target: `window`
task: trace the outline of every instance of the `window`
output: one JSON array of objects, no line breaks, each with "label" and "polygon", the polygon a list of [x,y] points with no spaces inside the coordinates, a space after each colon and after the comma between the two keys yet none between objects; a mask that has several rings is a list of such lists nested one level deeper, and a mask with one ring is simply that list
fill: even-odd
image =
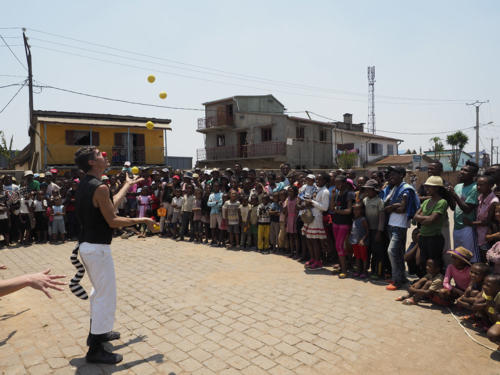
[{"label": "window", "polygon": [[81,146],[86,145],[91,145],[91,138],[92,140],[92,145],[97,146],[100,144],[99,139],[99,134],[98,132],[90,131],[70,130],[66,130],[66,145],[77,145]]},{"label": "window", "polygon": [[319,132],[319,141],[322,142],[327,142],[327,133],[326,129],[320,129]]},{"label": "window", "polygon": [[390,144],[388,144],[387,147],[387,154],[390,155],[394,155],[394,145]]},{"label": "window", "polygon": [[225,135],[217,135],[217,147],[220,147],[225,146]]},{"label": "window", "polygon": [[296,140],[303,141],[305,137],[305,128],[301,126],[297,126],[296,129]]},{"label": "window", "polygon": [[369,146],[369,154],[372,155],[382,155],[383,151],[382,150],[383,146],[381,144],[375,143],[370,143]]},{"label": "window", "polygon": [[261,131],[261,141],[263,142],[267,142],[272,141],[272,128],[262,128]]}]

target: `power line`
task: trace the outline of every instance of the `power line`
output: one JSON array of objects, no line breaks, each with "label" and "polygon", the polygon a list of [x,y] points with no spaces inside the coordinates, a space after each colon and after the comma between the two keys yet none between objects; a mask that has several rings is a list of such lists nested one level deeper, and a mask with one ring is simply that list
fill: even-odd
[{"label": "power line", "polygon": [[[80,39],[74,38],[30,28],[29,30],[39,33],[80,43],[86,44],[116,51],[123,53],[165,61],[176,64],[205,70],[207,72],[197,72],[205,74],[216,74],[211,72],[225,73],[225,77],[230,74],[229,78],[258,80],[260,82],[267,82],[305,90],[323,91],[345,95],[366,97],[365,93],[319,87],[315,86],[275,80],[251,75],[231,72],[199,65],[187,63],[175,60],[159,57],[124,49],[114,47],[98,43],[91,42]],[[429,102],[454,103],[462,103],[468,101],[464,99],[449,99],[427,98],[422,98],[399,96],[378,95],[379,97],[396,100],[401,100],[421,102]],[[45,42],[68,46],[71,48],[84,49],[80,47],[72,46],[67,44],[38,39]],[[113,55],[105,52],[92,50],[92,52],[104,54]],[[120,58],[131,59],[130,57],[123,56],[119,56]],[[174,67],[176,69],[182,69],[186,70],[186,68]],[[154,64],[159,64],[152,62],[148,62]]]},{"label": "power line", "polygon": [[0,89],[5,88],[17,86],[22,85],[24,81],[21,81],[23,82],[9,84],[1,86],[0,85]]},{"label": "power line", "polygon": [[11,53],[21,66],[27,71],[27,68],[25,66],[13,51],[8,44],[2,35],[0,35],[0,37]]},{"label": "power line", "polygon": [[13,96],[7,103],[0,111],[0,114],[5,110],[14,99],[19,93],[25,85],[26,85],[27,81],[24,81],[24,82],[18,90]]}]

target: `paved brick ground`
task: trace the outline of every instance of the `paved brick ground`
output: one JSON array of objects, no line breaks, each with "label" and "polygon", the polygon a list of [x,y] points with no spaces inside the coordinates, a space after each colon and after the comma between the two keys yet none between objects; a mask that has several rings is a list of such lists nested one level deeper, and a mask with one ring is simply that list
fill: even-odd
[{"label": "paved brick ground", "polygon": [[[88,302],[78,300],[68,291],[55,294],[53,301],[36,291],[27,289],[0,299],[0,372],[7,374],[171,374],[378,374],[500,374],[499,356],[471,342],[448,312],[428,307],[405,306],[394,301],[395,293],[385,291],[382,286],[350,279],[340,280],[326,271],[306,274],[302,265],[282,256],[233,251],[154,238],[142,240],[132,238],[112,242],[118,282],[118,307],[115,326],[122,334],[122,340],[114,342],[114,348],[124,355],[124,362],[117,367],[88,365],[83,358],[86,350],[85,342],[89,323]],[[0,262],[9,266],[8,271],[0,271],[0,276],[5,278],[50,267],[55,272],[73,276],[74,269],[68,260],[73,243],[55,246],[44,245],[0,250]],[[471,331],[482,342],[492,347],[486,339]],[[86,277],[82,285],[90,287]]]}]

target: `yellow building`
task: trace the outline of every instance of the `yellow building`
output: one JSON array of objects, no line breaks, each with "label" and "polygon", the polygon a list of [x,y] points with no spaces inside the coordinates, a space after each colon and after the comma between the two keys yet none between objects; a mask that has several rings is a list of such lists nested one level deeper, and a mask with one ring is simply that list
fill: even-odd
[{"label": "yellow building", "polygon": [[[142,117],[102,114],[48,111],[33,111],[36,128],[34,136],[34,148],[32,144],[31,166],[33,170],[43,170],[50,166],[69,166],[74,165],[74,154],[78,148],[84,145],[94,145],[107,153],[112,165],[121,166],[126,160],[135,165],[160,165],[164,164],[166,153],[165,143],[167,130],[172,130],[170,126],[171,119],[146,118]],[[150,130],[146,128],[146,121],[153,121],[154,129]]]}]

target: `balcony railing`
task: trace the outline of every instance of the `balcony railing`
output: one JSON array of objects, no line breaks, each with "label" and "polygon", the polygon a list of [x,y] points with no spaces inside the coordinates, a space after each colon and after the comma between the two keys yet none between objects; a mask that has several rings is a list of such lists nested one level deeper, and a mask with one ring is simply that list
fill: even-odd
[{"label": "balcony railing", "polygon": [[264,142],[260,143],[240,146],[232,145],[234,146],[227,146],[197,149],[197,160],[207,160],[207,161],[257,157],[270,157],[278,155],[286,155],[286,146],[285,142]]},{"label": "balcony railing", "polygon": [[215,116],[205,117],[207,118],[198,118],[198,130],[213,128],[225,126],[233,126],[234,124],[233,116],[226,113],[220,113]]}]

